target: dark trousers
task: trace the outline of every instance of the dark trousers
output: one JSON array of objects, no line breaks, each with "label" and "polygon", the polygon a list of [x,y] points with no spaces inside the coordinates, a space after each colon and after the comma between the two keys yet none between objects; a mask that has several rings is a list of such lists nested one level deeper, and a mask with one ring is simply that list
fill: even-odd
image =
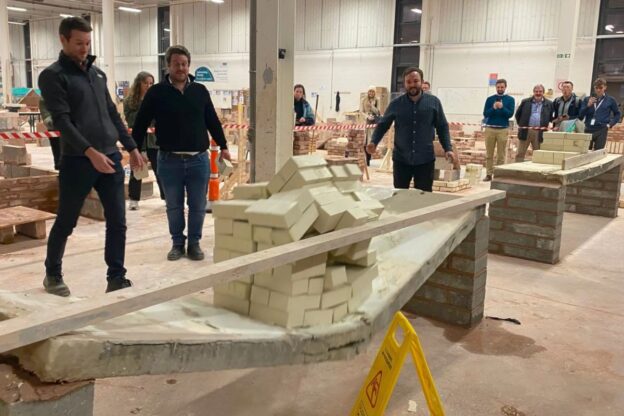
[{"label": "dark trousers", "polygon": [[589,132],[587,131],[585,132],[592,134],[592,137],[589,150],[599,150],[605,148],[607,140],[608,130],[608,126],[601,126],[598,130]]},{"label": "dark trousers", "polygon": [[408,189],[413,178],[414,182],[414,187],[423,191],[432,192],[432,188],[434,176],[435,161],[420,165],[413,166],[394,160],[393,163],[393,167],[394,187],[398,189]]},{"label": "dark trousers", "polygon": [[49,140],[53,156],[54,166],[54,170],[59,170],[60,164],[61,152],[60,137],[51,137],[53,138],[49,138]]},{"label": "dark trousers", "polygon": [[[147,156],[150,162],[152,169],[155,173],[161,199],[164,200],[165,198],[160,178],[158,174],[157,165],[158,167],[158,149],[147,149]],[[129,199],[135,201],[140,201],[142,181],[135,178],[131,170],[128,193],[129,193]]]},{"label": "dark trousers", "polygon": [[59,204],[56,219],[49,234],[45,264],[47,274],[53,276],[62,275],[62,261],[68,237],[72,234],[77,222],[84,200],[93,187],[96,190],[104,209],[106,224],[105,253],[105,260],[108,267],[108,280],[125,277],[126,271],[124,267],[125,253],[126,229],[124,191],[124,171],[121,165],[121,154],[117,152],[108,156],[115,164],[115,174],[103,174],[96,171],[87,157],[77,156],[63,156],[60,163],[59,180]]}]

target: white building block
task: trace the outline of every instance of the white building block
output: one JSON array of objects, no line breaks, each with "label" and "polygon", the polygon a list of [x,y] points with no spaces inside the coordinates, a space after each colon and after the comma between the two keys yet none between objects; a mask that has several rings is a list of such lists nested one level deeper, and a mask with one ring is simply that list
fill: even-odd
[{"label": "white building block", "polygon": [[[332,231],[337,227],[344,214],[348,209],[356,207],[356,202],[347,197],[344,196],[340,199],[328,204],[319,206],[318,217],[313,226],[315,230],[322,234]],[[367,219],[368,221],[368,214]]]},{"label": "white building block", "polygon": [[306,186],[315,185],[321,183],[329,183],[334,178],[327,167],[317,167],[315,168],[309,168],[300,170],[294,173],[281,190],[286,191],[300,189]]},{"label": "white building block", "polygon": [[213,217],[218,218],[225,218],[234,219],[247,220],[247,216],[244,212],[256,201],[248,200],[230,200],[226,201],[217,201],[212,204]]},{"label": "white building block", "polygon": [[535,152],[534,150],[532,157],[532,161],[533,163],[544,164],[554,164],[554,162],[553,151],[541,150],[536,150]]},{"label": "white building block", "polygon": [[215,218],[214,222],[214,226],[215,234],[228,235],[233,235],[233,228],[234,220],[225,218]]},{"label": "white building block", "polygon": [[307,295],[293,296],[274,291],[271,291],[269,299],[269,307],[279,310],[287,311],[289,312],[295,310],[301,310],[320,309],[321,295]]},{"label": "white building block", "polygon": [[333,312],[333,323],[341,321],[344,317],[348,315],[348,303],[343,303],[331,309]]},{"label": "white building block", "polygon": [[298,203],[299,207],[302,212],[310,206],[314,201],[313,195],[310,189],[302,188],[304,189],[298,189],[287,191],[283,191],[277,194],[273,195],[268,199],[272,200],[276,200],[294,202]]},{"label": "white building block", "polygon": [[347,264],[352,265],[363,267],[369,267],[374,265],[377,261],[376,250],[369,249],[368,253],[365,257],[355,260],[349,257],[345,256],[339,256],[334,258],[334,261]]},{"label": "white building block", "polygon": [[285,294],[294,296],[307,294],[308,290],[308,280],[305,279],[293,281],[290,277],[281,275],[274,275],[263,273],[254,275],[254,286],[257,285],[267,289]]},{"label": "white building block", "polygon": [[251,184],[241,184],[237,186],[233,190],[233,198],[241,200],[253,200],[264,199],[268,198],[269,194],[268,188],[269,182],[259,182]]},{"label": "white building block", "polygon": [[285,181],[279,174],[275,174],[270,180],[267,188],[268,192],[272,195],[280,192],[286,183],[286,179]]},{"label": "white building block", "polygon": [[323,277],[314,277],[316,278],[311,278],[309,279],[308,288],[308,294],[311,295],[319,295],[323,293],[324,286],[324,282],[325,278]]},{"label": "white building block", "polygon": [[276,246],[272,244],[262,243],[257,243],[257,251],[261,251],[270,249],[275,247]]},{"label": "white building block", "polygon": [[359,267],[347,267],[346,273],[347,275],[347,279],[353,290],[352,297],[359,297],[368,296],[372,290],[372,282],[378,275],[378,268],[376,264],[374,266],[365,268]]},{"label": "white building block", "polygon": [[327,266],[326,271],[324,278],[324,282],[323,287],[326,290],[332,290],[337,288],[347,283],[348,281],[347,279],[346,266],[342,265],[335,265],[331,266]]},{"label": "white building block", "polygon": [[292,242],[301,240],[306,233],[310,230],[317,219],[319,215],[318,210],[315,204],[311,204],[293,226],[287,230],[275,229],[272,232],[272,240],[273,244],[278,245],[286,244]]},{"label": "white building block", "polygon": [[273,244],[272,237],[271,237],[273,229],[269,227],[259,226],[253,226],[253,241],[260,243]]},{"label": "white building block", "polygon": [[253,285],[251,289],[250,300],[255,303],[266,305],[269,305],[270,290],[257,285]]},{"label": "white building block", "polygon": [[214,293],[219,293],[224,294],[240,299],[249,300],[251,292],[251,285],[245,282],[237,281],[232,281],[221,284],[215,285],[213,288]]},{"label": "white building block", "polygon": [[365,257],[368,255],[369,248],[371,239],[363,241],[354,244],[342,247],[338,249],[332,250],[330,254],[335,257],[341,256],[342,257],[347,258],[352,261],[356,261]]},{"label": "white building block", "polygon": [[352,289],[350,285],[346,284],[346,285],[333,289],[334,290],[324,292],[321,296],[321,309],[329,309],[346,302],[351,298]]},{"label": "white building block", "polygon": [[299,310],[288,312],[277,310],[261,304],[254,303],[252,302],[250,306],[249,315],[252,318],[267,323],[277,325],[288,328],[298,327],[303,325],[304,314],[304,310]]},{"label": "white building block", "polygon": [[304,155],[300,156],[294,156],[288,159],[284,166],[277,172],[286,182],[297,172],[302,169],[318,167],[323,167],[327,165],[326,160],[322,157],[318,155]]},{"label": "white building block", "polygon": [[230,251],[226,249],[215,247],[213,249],[213,262],[216,263],[228,260],[232,257],[231,256]]},{"label": "white building block", "polygon": [[333,323],[333,309],[327,310],[309,310],[305,311],[304,316],[304,325],[307,326],[330,325]]},{"label": "white building block", "polygon": [[292,279],[295,280],[307,279],[314,277],[324,276],[326,269],[328,256],[327,252],[316,255],[300,260],[294,263],[292,267]]},{"label": "white building block", "polygon": [[303,212],[296,201],[283,200],[270,198],[270,199],[255,201],[245,212],[251,224],[276,228],[283,228],[287,229],[294,225]]},{"label": "white building block", "polygon": [[360,208],[356,207],[348,208],[342,216],[336,227],[337,230],[352,227],[356,227],[365,224],[369,219],[368,213]]},{"label": "white building block", "polygon": [[242,315],[249,315],[250,301],[241,299],[227,295],[227,294],[215,292],[213,298],[213,304],[218,307],[230,310]]},{"label": "white building block", "polygon": [[350,179],[349,173],[347,171],[343,165],[333,165],[329,167],[329,168],[333,176],[334,181],[345,181]]},{"label": "white building block", "polygon": [[348,181],[344,181],[334,182],[334,186],[335,185],[337,189],[343,193],[349,193],[358,192],[363,190],[363,188],[359,180],[355,181],[354,180],[350,180]]},{"label": "white building block", "polygon": [[251,240],[245,240],[237,239],[232,236],[222,235],[217,234],[215,237],[215,247],[226,249],[231,251],[242,252],[247,254],[255,252],[257,248],[257,243]]},{"label": "white building block", "polygon": [[252,227],[251,224],[245,221],[233,221],[233,236],[235,239],[253,241]]},{"label": "white building block", "polygon": [[312,188],[308,188],[313,197],[315,202],[320,206],[329,204],[349,197],[344,196],[334,185],[328,186],[321,186]]},{"label": "white building block", "polygon": [[348,175],[351,180],[359,180],[362,176],[362,172],[359,166],[355,164],[345,164],[344,167]]}]

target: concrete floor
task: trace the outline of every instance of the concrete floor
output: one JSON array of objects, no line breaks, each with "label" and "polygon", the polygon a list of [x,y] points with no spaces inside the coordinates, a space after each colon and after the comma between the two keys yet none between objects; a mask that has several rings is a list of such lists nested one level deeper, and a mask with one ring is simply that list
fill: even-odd
[{"label": "concrete floor", "polygon": [[[421,341],[447,415],[624,415],[624,313],[620,310],[624,299],[624,256],[624,220],[565,214],[562,261],[554,266],[490,255],[485,311],[486,316],[518,319],[522,324],[487,319],[471,330],[456,328],[418,317],[409,317]],[[142,415],[156,416],[243,415],[348,415],[384,335],[379,334],[365,353],[347,362],[331,362],[312,365],[224,371],[205,373],[98,380],[96,384],[96,416]],[[158,268],[169,245],[164,207],[160,199],[142,200],[140,211],[127,213],[129,228],[127,254],[129,275],[138,285],[149,285],[149,268]],[[82,219],[68,245],[66,261],[66,279],[75,294],[94,297],[105,288],[102,252],[104,227],[100,222]],[[43,274],[44,242],[20,238],[16,244],[0,247],[0,290],[39,291]],[[410,361],[405,365],[387,410],[388,415],[428,415],[415,371]],[[33,148],[34,164],[45,165],[47,161],[46,149]],[[212,221],[206,220],[204,247],[209,248],[212,241]],[[372,183],[390,184],[390,175],[372,172]],[[469,193],[489,188],[488,184],[481,184]],[[99,270],[85,272],[94,266]]]}]

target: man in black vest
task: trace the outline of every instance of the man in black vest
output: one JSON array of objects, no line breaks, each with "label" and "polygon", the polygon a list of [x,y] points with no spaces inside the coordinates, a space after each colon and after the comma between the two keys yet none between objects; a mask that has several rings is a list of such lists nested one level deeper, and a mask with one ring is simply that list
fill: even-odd
[{"label": "man in black vest", "polygon": [[107,292],[129,287],[133,283],[125,277],[127,271],[124,267],[126,231],[124,189],[124,172],[121,162],[122,158],[116,144],[119,139],[130,154],[130,163],[134,169],[143,168],[144,162],[118,113],[107,88],[106,75],[93,64],[96,57],[88,54],[91,41],[91,25],[79,16],[62,19],[59,30],[62,47],[58,60],[43,71],[39,78],[39,86],[48,109],[52,116],[54,125],[61,132],[61,157],[59,169],[59,205],[56,220],[50,232],[45,263],[46,275],[43,284],[48,293],[67,297],[71,292],[63,280],[62,261],[67,240],[76,225],[84,200],[93,187],[97,191],[104,210],[106,223],[105,260],[108,266],[107,279]]}]

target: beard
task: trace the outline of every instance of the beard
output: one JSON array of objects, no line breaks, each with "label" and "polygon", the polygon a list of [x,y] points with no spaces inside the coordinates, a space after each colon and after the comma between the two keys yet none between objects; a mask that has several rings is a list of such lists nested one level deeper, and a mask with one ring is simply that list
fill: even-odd
[{"label": "beard", "polygon": [[422,89],[417,87],[414,87],[407,90],[408,95],[413,97],[418,95],[421,93]]}]

